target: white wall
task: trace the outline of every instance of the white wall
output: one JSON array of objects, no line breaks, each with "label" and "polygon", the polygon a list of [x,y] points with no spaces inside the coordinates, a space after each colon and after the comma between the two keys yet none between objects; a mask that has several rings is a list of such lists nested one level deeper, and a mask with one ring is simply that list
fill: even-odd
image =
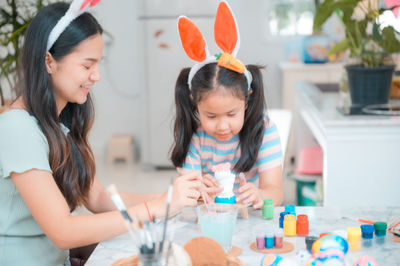
[{"label": "white wall", "polygon": [[278,64],[285,59],[284,48],[284,43],[282,39],[272,38],[268,36],[267,18],[268,8],[268,1],[264,0],[253,0],[249,1],[237,0],[231,0],[229,2],[234,13],[237,21],[241,37],[241,47],[238,54],[238,58],[246,64],[258,64],[266,66],[263,72],[264,83],[268,108],[279,108],[281,105],[280,78],[280,73],[278,68]]},{"label": "white wall", "polygon": [[103,38],[105,44],[103,61],[101,65],[102,80],[96,84],[92,95],[94,96],[96,112],[96,116],[95,123],[90,136],[90,142],[95,154],[104,154],[106,151],[106,145],[108,140],[113,134],[124,133],[133,134],[140,143],[141,135],[141,128],[143,124],[143,72],[142,67],[140,41],[141,35],[138,23],[138,1],[122,0],[116,1],[101,1],[94,9],[93,13],[103,27],[105,31],[112,35],[112,40],[104,33]]}]

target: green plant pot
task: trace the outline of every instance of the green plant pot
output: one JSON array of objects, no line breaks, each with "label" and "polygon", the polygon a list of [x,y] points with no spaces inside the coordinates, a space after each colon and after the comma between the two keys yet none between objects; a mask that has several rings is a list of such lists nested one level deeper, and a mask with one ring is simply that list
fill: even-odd
[{"label": "green plant pot", "polygon": [[352,104],[352,105],[357,106],[364,106],[372,104],[384,104],[388,103],[390,93],[390,89],[393,71],[395,66],[393,65],[389,66],[371,67],[369,68],[358,65],[346,65],[345,68],[347,72],[348,78],[348,83]]}]

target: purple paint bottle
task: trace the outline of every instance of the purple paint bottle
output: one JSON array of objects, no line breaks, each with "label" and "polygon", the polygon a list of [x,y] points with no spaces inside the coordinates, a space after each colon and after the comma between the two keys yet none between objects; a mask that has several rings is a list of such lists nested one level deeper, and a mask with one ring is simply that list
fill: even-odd
[{"label": "purple paint bottle", "polygon": [[256,248],[259,250],[261,250],[265,248],[265,230],[261,229],[257,229],[253,232],[255,232],[256,242]]}]

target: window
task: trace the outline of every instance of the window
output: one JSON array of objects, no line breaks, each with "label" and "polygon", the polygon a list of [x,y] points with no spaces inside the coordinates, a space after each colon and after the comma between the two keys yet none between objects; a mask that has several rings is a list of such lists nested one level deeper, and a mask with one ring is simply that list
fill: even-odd
[{"label": "window", "polygon": [[269,9],[268,16],[269,30],[271,35],[276,36],[308,35],[312,34],[313,21],[315,12],[315,0],[271,0],[271,4]]}]

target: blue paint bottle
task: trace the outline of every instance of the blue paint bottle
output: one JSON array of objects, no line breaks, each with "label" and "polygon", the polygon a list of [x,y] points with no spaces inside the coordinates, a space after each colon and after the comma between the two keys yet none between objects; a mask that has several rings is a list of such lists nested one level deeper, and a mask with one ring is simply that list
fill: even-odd
[{"label": "blue paint bottle", "polygon": [[265,248],[270,249],[274,248],[274,232],[269,230],[266,232],[265,239]]}]

